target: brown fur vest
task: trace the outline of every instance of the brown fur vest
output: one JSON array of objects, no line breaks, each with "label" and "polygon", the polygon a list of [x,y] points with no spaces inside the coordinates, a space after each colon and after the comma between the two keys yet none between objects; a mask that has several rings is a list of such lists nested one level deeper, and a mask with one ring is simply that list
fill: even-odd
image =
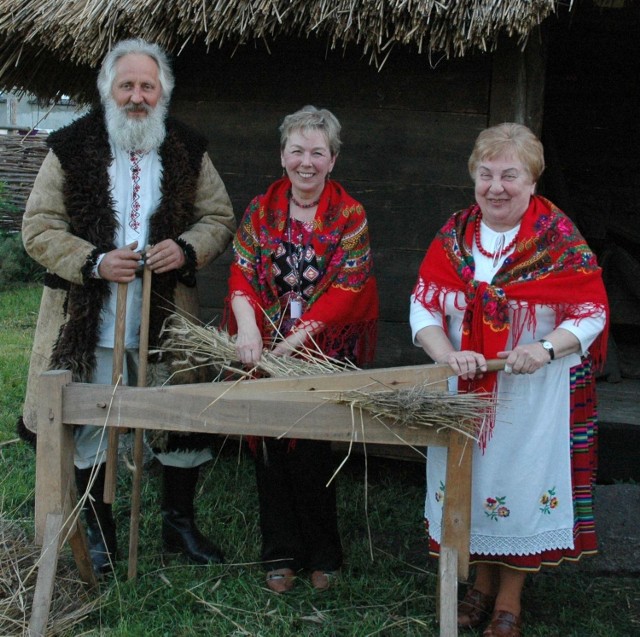
[{"label": "brown fur vest", "polygon": [[[98,339],[101,308],[111,291],[108,282],[90,277],[97,256],[114,248],[117,218],[109,190],[108,168],[111,161],[110,148],[102,109],[98,108],[70,125],[50,135],[48,142],[66,173],[63,195],[71,226],[71,232],[96,246],[83,269],[83,285],[74,285],[52,274],[46,276],[45,285],[67,290],[66,307],[68,321],[62,326],[52,352],[50,369],[71,369],[75,381],[88,381],[95,366],[95,350]],[[177,239],[192,224],[198,177],[203,155],[206,151],[206,139],[169,117],[167,121],[167,135],[159,151],[163,170],[160,205],[150,220],[149,243],[153,244],[167,238]],[[186,251],[187,265],[183,270],[153,276],[152,306],[150,325],[150,348],[156,347],[163,322],[173,306],[175,286],[178,281],[191,285],[195,284],[195,254],[190,246],[178,241]]]}]

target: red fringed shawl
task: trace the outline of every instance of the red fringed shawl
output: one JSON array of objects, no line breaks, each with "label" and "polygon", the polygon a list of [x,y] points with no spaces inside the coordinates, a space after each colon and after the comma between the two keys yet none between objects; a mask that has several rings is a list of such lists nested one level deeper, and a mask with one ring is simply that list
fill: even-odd
[{"label": "red fringed shawl", "polygon": [[[596,258],[571,220],[552,203],[541,196],[534,196],[522,219],[514,251],[505,261],[490,283],[474,281],[475,266],[472,252],[475,225],[481,210],[477,204],[454,214],[441,229],[429,248],[419,270],[420,278],[414,292],[418,301],[431,311],[442,312],[441,301],[442,293],[464,292],[464,311],[461,349],[481,352],[487,359],[496,358],[497,353],[505,350],[509,333],[515,347],[521,336],[519,326],[536,324],[535,304],[553,307],[556,314],[556,325],[567,319],[578,320],[608,312],[607,298],[601,274]],[[607,331],[606,327],[589,349],[595,365],[602,368],[606,353]],[[492,391],[496,388],[497,375],[492,372],[463,389]],[[509,319],[509,309],[515,302],[516,308],[513,326]]]},{"label": "red fringed shawl", "polygon": [[[363,206],[348,195],[341,185],[332,180],[327,182],[320,199],[315,217],[311,245],[315,252],[319,270],[323,273],[299,322],[320,322],[325,328],[313,338],[323,352],[330,356],[344,350],[345,344],[355,344],[355,364],[360,366],[373,360],[378,313],[378,297],[369,242],[367,222]],[[252,305],[265,342],[272,341],[276,336],[275,326],[279,325],[284,310],[279,299],[272,265],[275,251],[285,238],[291,182],[285,177],[272,184],[266,193],[255,198],[248,207],[234,239],[234,260],[231,267],[225,322],[230,333],[235,333],[237,329],[230,302],[235,294],[244,294]]]}]

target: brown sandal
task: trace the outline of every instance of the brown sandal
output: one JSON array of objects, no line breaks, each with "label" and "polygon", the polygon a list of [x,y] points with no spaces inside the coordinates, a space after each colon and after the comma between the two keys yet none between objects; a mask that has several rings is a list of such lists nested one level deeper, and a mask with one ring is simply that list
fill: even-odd
[{"label": "brown sandal", "polygon": [[457,616],[458,628],[474,628],[488,620],[493,609],[495,601],[495,596],[485,594],[475,588],[471,588],[466,593],[462,601],[458,603]]},{"label": "brown sandal", "polygon": [[332,571],[314,570],[311,574],[311,583],[314,589],[321,591],[328,589],[337,576],[338,572],[336,571]]},{"label": "brown sandal", "polygon": [[483,637],[521,637],[521,633],[522,623],[521,616],[517,616],[507,611],[501,610],[495,610],[489,624],[483,633]]},{"label": "brown sandal", "polygon": [[273,570],[268,572],[266,578],[266,582],[269,589],[277,593],[284,593],[289,591],[293,587],[295,579],[295,572],[289,568],[283,568],[281,569]]}]

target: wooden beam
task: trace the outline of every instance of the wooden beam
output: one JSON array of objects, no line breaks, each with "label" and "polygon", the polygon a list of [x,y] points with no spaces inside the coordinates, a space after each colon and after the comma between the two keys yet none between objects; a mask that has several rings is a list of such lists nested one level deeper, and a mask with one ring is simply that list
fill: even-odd
[{"label": "wooden beam", "polygon": [[[74,385],[64,388],[64,422],[70,424],[90,424],[155,429],[167,429],[179,432],[206,432],[222,434],[304,438],[334,441],[347,441],[392,444],[412,444],[420,446],[445,444],[443,436],[435,427],[409,427],[402,425],[387,425],[364,411],[352,410],[349,405],[330,402],[319,393],[281,396],[278,400],[274,395],[240,396],[219,398],[203,395],[196,385],[141,389],[119,388],[114,394],[110,386]],[[109,409],[109,400],[113,394],[115,399]],[[363,423],[365,428],[365,441],[361,432]]]},{"label": "wooden beam", "polygon": [[209,431],[222,434],[259,435],[362,442],[361,423],[365,426],[367,442],[388,444],[443,445],[444,438],[432,427],[391,426],[377,420],[368,413],[350,407],[345,391],[363,389],[370,391],[403,388],[427,383],[435,391],[446,391],[446,379],[452,374],[448,365],[420,365],[420,366],[367,370],[306,377],[261,379],[250,381],[184,385],[150,388],[113,387],[104,385],[71,384],[63,388],[64,422],[70,424],[116,425],[134,428],[166,428],[178,431]]}]

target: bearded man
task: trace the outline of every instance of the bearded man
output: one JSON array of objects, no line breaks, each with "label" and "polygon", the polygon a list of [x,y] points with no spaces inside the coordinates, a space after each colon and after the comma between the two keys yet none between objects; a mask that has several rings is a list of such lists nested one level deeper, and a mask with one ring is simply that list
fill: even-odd
[{"label": "bearded man", "polygon": [[[124,383],[135,384],[141,315],[141,279],[137,274],[142,258],[153,272],[149,336],[150,350],[160,345],[161,326],[172,308],[194,315],[199,311],[194,273],[224,251],[235,231],[235,219],[227,192],[207,153],[207,140],[166,114],[175,80],[163,49],[136,38],[118,43],[104,58],[97,81],[102,105],[49,137],[49,151],[36,178],[23,218],[22,235],[27,253],[47,269],[35,337],[21,431],[37,432],[36,407],[37,376],[46,369],[69,369],[75,381],[111,384],[116,310],[117,284],[128,283],[127,292]],[[181,552],[197,563],[217,563],[224,559],[221,550],[200,533],[195,523],[194,500],[200,465],[211,459],[210,436],[172,433],[156,439],[151,447],[163,467],[162,533],[165,550]],[[116,557],[116,531],[111,506],[103,501],[107,436],[103,427],[83,426],[74,430],[76,479],[79,493],[90,492],[85,511],[92,564],[98,575],[110,570]],[[167,360],[149,360],[149,373],[158,384],[169,377]],[[183,382],[201,380],[188,377]]]}]

